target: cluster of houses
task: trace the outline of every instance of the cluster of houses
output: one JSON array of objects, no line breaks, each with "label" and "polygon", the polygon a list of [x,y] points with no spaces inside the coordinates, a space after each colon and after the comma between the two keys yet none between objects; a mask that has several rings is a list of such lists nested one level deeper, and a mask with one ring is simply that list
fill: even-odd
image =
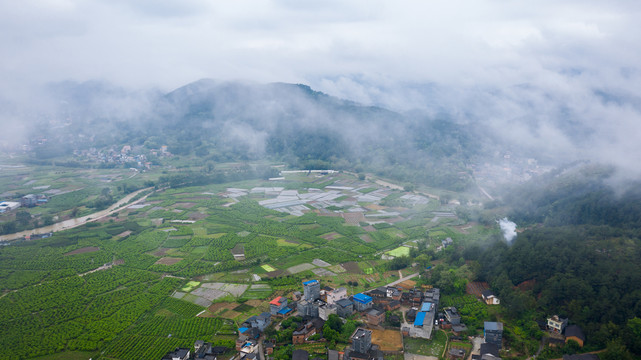
[{"label": "cluster of houses", "polygon": [[230,350],[229,348],[221,346],[214,346],[210,343],[207,343],[202,340],[197,340],[194,344],[193,349],[185,348],[177,348],[173,351],[167,353],[161,360],[216,360],[218,356],[223,354]]},{"label": "cluster of houses", "polygon": [[19,202],[15,201],[4,201],[0,202],[0,213],[3,213],[15,210],[21,207],[34,207],[40,205],[46,204],[48,201],[48,197],[43,194],[29,194],[22,197]]},{"label": "cluster of houses", "polygon": [[[138,168],[145,168],[149,169],[151,167],[151,163],[144,154],[132,154],[132,147],[129,145],[124,145],[119,152],[113,148],[106,151],[99,151],[94,148],[87,150],[75,150],[74,155],[98,162],[108,164],[115,164],[136,163]],[[167,149],[167,146],[163,146],[159,149],[153,149],[149,152],[156,156],[173,156]]]},{"label": "cluster of houses", "polygon": [[[294,314],[302,317],[304,321],[292,334],[292,344],[302,344],[312,342],[311,337],[321,333],[325,322],[332,313],[344,318],[350,317],[356,312],[362,313],[371,325],[377,325],[385,321],[385,313],[383,309],[374,308],[375,300],[387,295],[374,292],[374,297],[363,293],[347,296],[347,288],[341,287],[335,289],[328,287],[321,288],[320,280],[310,280],[303,282],[303,292],[293,292],[291,301],[285,297],[279,296],[269,301],[270,311],[251,317],[245,321],[239,329],[239,336],[236,342],[236,349],[239,353],[239,359],[255,359],[260,348],[259,339],[262,333],[271,323],[272,319],[284,318]],[[341,354],[342,360],[359,359],[382,359],[380,352],[375,344],[371,344],[371,331],[364,329],[357,329],[352,338],[354,349]],[[274,343],[267,341],[263,343],[265,353],[269,354],[273,353]],[[387,309],[392,305],[396,308],[400,307],[400,291],[395,295],[398,299],[393,305],[388,300]],[[302,350],[297,352],[295,358],[306,359]]]}]

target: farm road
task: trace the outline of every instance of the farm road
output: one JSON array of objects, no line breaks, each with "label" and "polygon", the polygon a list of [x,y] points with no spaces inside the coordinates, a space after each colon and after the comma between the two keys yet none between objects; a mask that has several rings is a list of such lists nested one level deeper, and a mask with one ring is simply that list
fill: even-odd
[{"label": "farm road", "polygon": [[[0,237],[0,242],[18,239],[28,235],[38,234],[61,231],[77,227],[83,225],[88,222],[94,221],[103,218],[121,210],[121,207],[141,192],[151,189],[153,188],[150,187],[129,194],[108,208],[82,217],[71,219],[56,223],[52,225],[24,231],[12,234],[2,235]],[[151,193],[135,201],[128,205],[136,204],[146,199]]]}]

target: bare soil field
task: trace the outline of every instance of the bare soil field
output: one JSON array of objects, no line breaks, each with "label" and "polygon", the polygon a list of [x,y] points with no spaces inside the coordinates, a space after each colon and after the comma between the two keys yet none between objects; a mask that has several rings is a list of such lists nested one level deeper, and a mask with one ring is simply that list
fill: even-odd
[{"label": "bare soil field", "polygon": [[368,225],[368,226],[363,227],[364,230],[368,232],[375,232],[376,230],[372,225]]},{"label": "bare soil field", "polygon": [[405,289],[411,289],[415,287],[416,286],[416,282],[412,280],[406,280],[404,281],[397,284],[397,285]]},{"label": "bare soil field", "polygon": [[189,219],[192,220],[201,220],[206,218],[210,215],[198,212],[193,212],[189,214],[188,215]]},{"label": "bare soil field", "polygon": [[169,248],[160,248],[151,254],[154,256],[161,257],[162,257],[166,255],[169,250],[172,250]]},{"label": "bare soil field", "polygon": [[467,294],[474,295],[480,297],[483,291],[484,291],[490,288],[487,282],[471,282],[467,284],[466,289]]},{"label": "bare soil field", "polygon": [[73,251],[69,252],[63,255],[67,256],[85,253],[95,252],[100,250],[100,248],[98,247],[86,247],[78,249],[77,249]]},{"label": "bare soil field", "polygon": [[157,260],[155,264],[168,265],[172,265],[177,263],[182,260],[182,258],[164,257]]},{"label": "bare soil field", "polygon": [[353,262],[349,262],[341,264],[342,267],[348,272],[354,274],[362,274],[362,270],[360,268],[357,263],[352,261]]},{"label": "bare soil field", "polygon": [[129,236],[132,232],[133,231],[128,230],[126,231],[125,231],[117,235],[117,236],[122,238],[123,237]]},{"label": "bare soil field", "polygon": [[370,329],[372,332],[372,344],[379,344],[381,351],[403,351],[403,346],[402,337],[400,332],[396,330],[388,330]]},{"label": "bare soil field", "polygon": [[257,307],[263,304],[264,302],[263,300],[253,299],[246,301],[246,304],[251,305],[249,306]]}]

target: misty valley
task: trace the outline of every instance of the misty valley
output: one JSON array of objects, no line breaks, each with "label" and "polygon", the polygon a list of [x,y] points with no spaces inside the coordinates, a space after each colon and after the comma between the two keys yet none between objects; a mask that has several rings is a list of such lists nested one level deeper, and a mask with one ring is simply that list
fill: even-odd
[{"label": "misty valley", "polygon": [[47,100],[24,113],[23,136],[0,146],[0,325],[1,359],[438,359],[637,359],[641,352],[641,185],[615,164],[552,155],[533,147],[506,142],[493,127],[438,112],[403,112],[338,98],[299,84],[200,80],[171,91],[131,91],[102,81],[50,83],[45,90]]}]

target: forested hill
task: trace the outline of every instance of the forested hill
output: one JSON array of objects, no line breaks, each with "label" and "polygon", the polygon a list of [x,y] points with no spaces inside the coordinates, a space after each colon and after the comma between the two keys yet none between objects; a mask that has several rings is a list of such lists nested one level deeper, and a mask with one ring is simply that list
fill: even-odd
[{"label": "forested hill", "polygon": [[196,156],[205,161],[245,161],[265,158],[286,162],[294,167],[315,168],[331,168],[371,171],[403,181],[420,183],[460,190],[470,185],[470,176],[466,165],[487,153],[492,142],[481,129],[455,123],[446,116],[436,117],[402,114],[378,107],[363,105],[329,96],[313,90],[307,86],[281,83],[263,84],[201,80],[165,94],[155,92],[133,93],[101,83],[67,83],[52,85],[51,92],[57,106],[51,118],[65,118],[65,125],[57,129],[44,125],[37,128],[39,134],[46,133],[51,140],[36,147],[36,157],[43,158],[68,155],[77,148],[120,146],[127,144],[147,150],[167,145],[171,153],[180,156]]},{"label": "forested hill", "polygon": [[632,319],[641,317],[641,197],[637,186],[618,188],[612,186],[612,170],[588,164],[557,171],[516,189],[504,198],[513,208],[510,218],[525,228],[510,245],[499,241],[478,256],[473,250],[468,252],[468,260],[478,259],[481,265],[481,277],[489,282],[515,317],[532,317],[540,320],[550,315],[557,314],[569,317],[570,321],[583,327],[593,347],[605,347],[609,341],[620,339],[635,353],[641,355],[641,333]]}]

